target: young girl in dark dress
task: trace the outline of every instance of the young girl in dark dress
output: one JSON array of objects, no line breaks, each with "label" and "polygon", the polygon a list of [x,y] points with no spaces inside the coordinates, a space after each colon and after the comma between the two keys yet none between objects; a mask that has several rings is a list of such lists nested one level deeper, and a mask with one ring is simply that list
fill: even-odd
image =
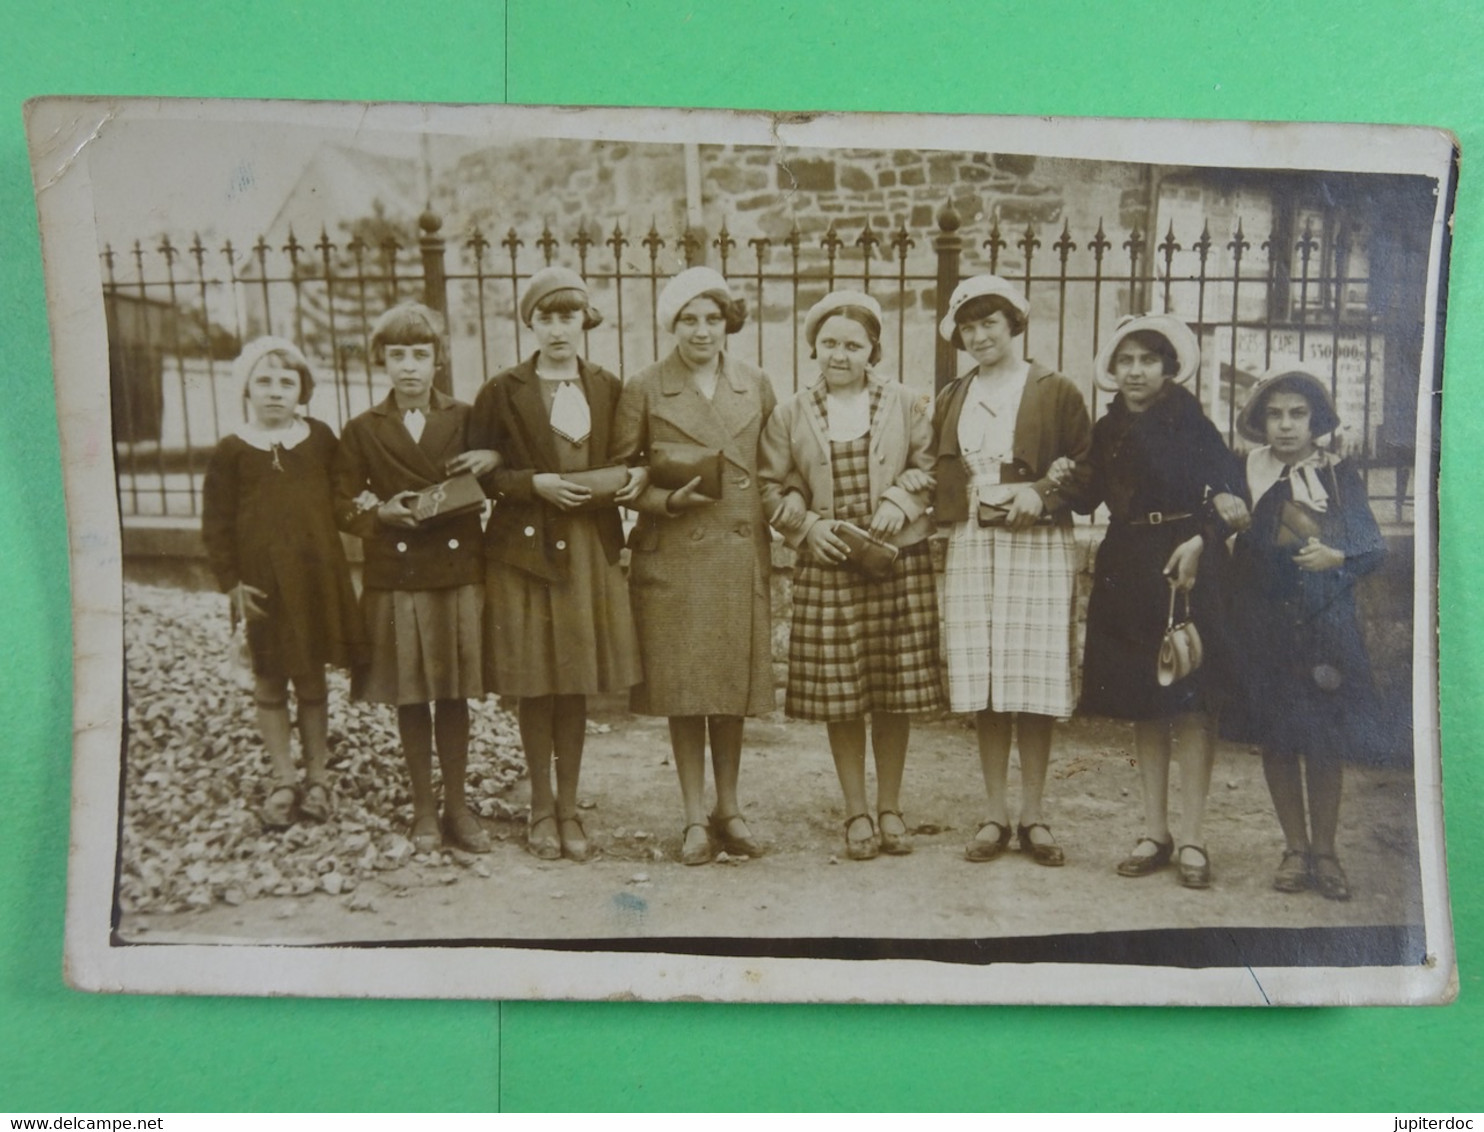
[{"label": "young girl in dark dress", "polygon": [[1221,721],[1223,737],[1260,746],[1264,772],[1287,845],[1272,884],[1281,892],[1300,892],[1312,886],[1331,900],[1349,900],[1349,884],[1335,852],[1344,760],[1367,760],[1378,753],[1381,730],[1370,665],[1357,616],[1354,589],[1357,579],[1379,567],[1386,547],[1369,507],[1363,479],[1351,463],[1317,447],[1316,438],[1332,433],[1340,424],[1325,384],[1305,371],[1287,370],[1269,376],[1258,386],[1237,421],[1242,436],[1263,443],[1246,457],[1246,478],[1254,504],[1251,528],[1235,541],[1231,591],[1235,642],[1233,695]]},{"label": "young girl in dark dress", "polygon": [[[1142,878],[1175,861],[1183,886],[1208,888],[1212,873],[1201,835],[1215,749],[1211,720],[1220,688],[1218,675],[1222,653],[1224,537],[1248,520],[1239,464],[1193,394],[1182,387],[1199,369],[1199,346],[1192,331],[1172,315],[1152,315],[1123,321],[1100,350],[1094,374],[1101,388],[1118,390],[1107,412],[1093,427],[1090,488],[1076,507],[1088,513],[1105,502],[1110,522],[1095,559],[1093,588],[1088,607],[1081,711],[1133,721],[1145,816],[1144,834],[1117,868],[1119,875]],[[1172,586],[1183,591],[1206,648],[1206,663],[1184,678],[1164,687],[1156,677]],[[1169,824],[1168,795],[1172,755],[1182,764],[1179,849]]]},{"label": "young girl in dark dress", "polygon": [[447,357],[442,317],[422,304],[406,302],[383,313],[372,330],[371,349],[393,387],[386,398],[346,424],[336,466],[336,515],[343,529],[361,537],[365,554],[363,608],[372,648],[371,667],[354,690],[359,699],[394,705],[412,789],[411,841],[418,852],[429,852],[440,845],[440,823],[432,779],[432,757],[436,739],[444,801],[441,830],[448,840],[470,852],[488,852],[490,841],[464,799],[470,717],[466,699],[482,696],[483,533],[478,512],[420,522],[410,508],[411,495],[464,471],[482,477],[497,465],[493,452],[472,449],[468,435],[470,407],[433,388],[434,373]]},{"label": "young girl in dark dress", "polygon": [[[566,268],[548,267],[532,277],[520,304],[520,317],[534,332],[540,348],[530,359],[489,379],[474,401],[471,442],[499,453],[502,467],[492,475],[497,504],[486,532],[485,672],[487,689],[519,700],[518,719],[532,789],[527,849],[541,859],[588,860],[592,849],[578,816],[577,791],[586,727],[586,696],[627,691],[642,678],[627,585],[618,562],[624,538],[617,505],[579,511],[592,500],[592,490],[564,475],[618,464],[611,452],[613,417],[622,388],[618,378],[578,356],[584,332],[600,323],[582,276]],[[630,501],[648,483],[645,469],[631,468],[615,502]]]},{"label": "young girl in dark dress", "polygon": [[[331,810],[327,762],[326,664],[345,667],[364,663],[367,652],[365,636],[334,517],[331,476],[338,442],[326,424],[295,412],[308,402],[315,385],[307,362],[293,342],[265,336],[248,343],[234,364],[234,376],[243,388],[251,419],[217,445],[204,480],[202,535],[218,586],[232,598],[233,615],[246,617],[258,721],[272,769],[273,783],[260,815],[270,829],[289,825],[296,811],[309,820],[325,821]],[[291,751],[287,692],[293,681],[306,776],[300,792]]]}]

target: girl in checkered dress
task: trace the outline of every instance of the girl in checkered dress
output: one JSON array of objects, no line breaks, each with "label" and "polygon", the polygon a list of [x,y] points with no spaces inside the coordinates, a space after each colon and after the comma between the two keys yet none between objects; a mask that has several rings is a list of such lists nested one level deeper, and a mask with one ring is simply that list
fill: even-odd
[{"label": "girl in checkered dress", "polygon": [[[931,431],[927,398],[878,377],[869,369],[880,357],[881,311],[875,300],[861,292],[839,291],[826,296],[805,317],[805,336],[821,368],[821,381],[777,409],[760,441],[759,468],[771,521],[800,553],[794,581],[786,712],[794,718],[825,723],[848,814],[845,826],[847,856],[858,860],[913,851],[899,797],[912,716],[942,709],[934,577],[928,547]],[[837,527],[848,523],[898,548],[888,576],[868,579],[852,562]],[[877,778],[876,822],[867,801],[865,758],[868,714]]]},{"label": "girl in checkered dress", "polygon": [[1042,866],[1061,866],[1065,859],[1043,818],[1042,801],[1055,718],[1069,716],[1074,708],[1073,627],[1074,540],[1063,479],[1051,475],[1054,466],[1067,468],[1073,482],[1082,476],[1092,429],[1082,392],[1069,380],[1021,357],[1013,342],[1025,329],[1029,303],[1017,288],[995,275],[980,275],[961,282],[939,327],[942,336],[974,356],[978,367],[940,393],[935,410],[936,521],[950,527],[943,595],[943,636],[951,710],[974,713],[989,812],[964,852],[971,862],[995,859],[1008,847],[1012,831],[1008,799],[1008,769],[1012,727],[1018,740],[1022,791],[1017,833],[1019,848]]}]

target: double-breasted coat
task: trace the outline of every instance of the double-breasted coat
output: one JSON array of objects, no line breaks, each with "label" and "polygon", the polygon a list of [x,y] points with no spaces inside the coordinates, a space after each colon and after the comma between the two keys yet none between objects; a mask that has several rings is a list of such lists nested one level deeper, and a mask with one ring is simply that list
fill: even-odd
[{"label": "double-breasted coat", "polygon": [[764,714],[775,708],[771,660],[770,533],[764,513],[757,463],[759,437],[777,402],[770,379],[761,369],[724,355],[713,397],[709,401],[696,389],[684,361],[675,351],[628,381],[619,402],[612,452],[620,462],[645,463],[655,442],[684,442],[721,450],[725,461],[722,499],[672,516],[666,511],[669,492],[651,485],[634,503],[641,516],[631,536],[630,590],[645,676],[630,697],[635,712],[671,716]]}]

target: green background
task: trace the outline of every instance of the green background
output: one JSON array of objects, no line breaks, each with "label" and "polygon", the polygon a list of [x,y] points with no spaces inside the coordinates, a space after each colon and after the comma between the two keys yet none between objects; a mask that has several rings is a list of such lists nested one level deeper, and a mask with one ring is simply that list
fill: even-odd
[{"label": "green background", "polygon": [[[1484,593],[1476,560],[1484,468],[1467,455],[1484,449],[1484,327],[1475,315],[1484,296],[1484,183],[1469,166],[1484,146],[1484,6],[1472,2],[1400,4],[1384,0],[1043,2],[835,3],[459,0],[421,6],[267,0],[223,6],[160,0],[110,4],[69,1],[10,6],[0,87],[0,348],[6,356],[0,431],[0,689],[0,829],[0,1109],[58,1112],[224,1109],[480,1109],[721,1107],[1484,1110],[1484,1003],[1479,974],[1484,958],[1484,807],[1474,751],[1484,745],[1484,701],[1473,694],[1483,666]],[[42,93],[644,105],[1385,122],[1443,126],[1458,135],[1464,155],[1450,293],[1441,503],[1442,696],[1449,857],[1462,989],[1457,1004],[1439,1009],[1199,1010],[851,1007],[235,1000],[84,995],[63,988],[61,970],[69,786],[70,646],[65,532],[42,275],[20,103]]]}]

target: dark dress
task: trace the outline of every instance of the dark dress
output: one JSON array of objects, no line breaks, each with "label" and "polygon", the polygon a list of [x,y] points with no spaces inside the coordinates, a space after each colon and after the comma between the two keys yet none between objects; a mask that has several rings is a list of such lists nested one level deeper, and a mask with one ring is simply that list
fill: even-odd
[{"label": "dark dress", "polygon": [[222,438],[213,455],[204,480],[202,533],[211,567],[224,593],[244,582],[266,592],[266,619],[248,621],[248,639],[256,674],[267,677],[307,676],[321,672],[326,664],[342,667],[361,666],[368,658],[367,640],[334,517],[332,477],[338,442],[326,424],[310,419],[308,436],[293,447],[259,448],[235,434]]},{"label": "dark dress", "polygon": [[[1229,532],[1215,517],[1208,500],[1223,493],[1246,497],[1242,468],[1191,392],[1169,381],[1158,399],[1141,413],[1129,412],[1120,393],[1092,430],[1090,486],[1074,506],[1087,514],[1106,502],[1111,519],[1095,559],[1093,587],[1087,614],[1081,712],[1139,721],[1216,708],[1227,652],[1222,594],[1227,554],[1222,540]],[[1189,606],[1204,645],[1205,661],[1197,671],[1169,687],[1161,687],[1156,679],[1158,653],[1169,610],[1169,584],[1162,571],[1176,547],[1198,533],[1206,540]]]},{"label": "dark dress", "polygon": [[1356,610],[1356,580],[1378,568],[1385,556],[1385,543],[1369,507],[1363,479],[1349,462],[1341,460],[1317,471],[1328,498],[1325,512],[1317,515],[1321,542],[1346,554],[1346,562],[1337,571],[1304,572],[1293,562],[1294,548],[1275,543],[1282,505],[1294,497],[1289,479],[1278,479],[1255,504],[1251,528],[1236,539],[1230,591],[1233,653],[1231,694],[1221,720],[1221,736],[1285,755],[1331,755],[1351,761],[1373,762],[1389,754],[1370,665]]}]

